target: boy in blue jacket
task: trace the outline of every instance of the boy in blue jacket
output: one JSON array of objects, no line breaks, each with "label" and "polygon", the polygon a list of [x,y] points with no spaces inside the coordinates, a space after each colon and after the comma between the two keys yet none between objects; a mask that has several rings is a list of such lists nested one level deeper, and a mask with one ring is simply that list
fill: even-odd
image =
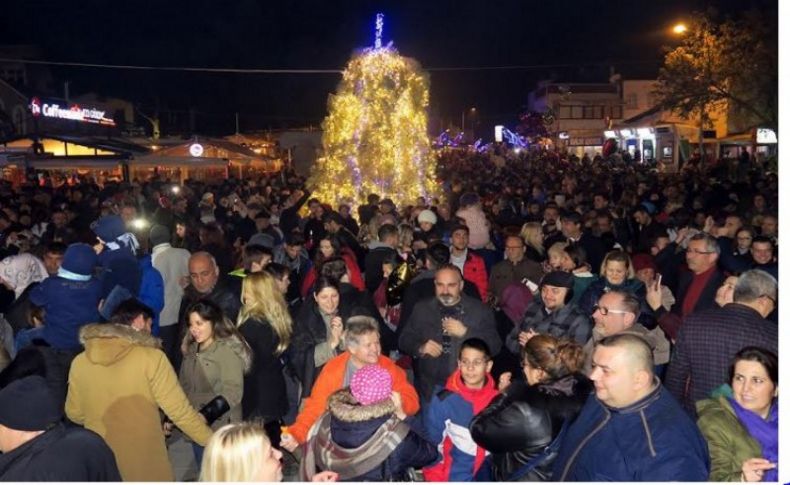
[{"label": "boy in blue jacket", "polygon": [[458,369],[449,376],[444,389],[434,395],[426,411],[424,423],[428,439],[437,445],[441,454],[441,460],[436,464],[423,469],[425,480],[434,482],[461,481],[471,481],[485,459],[486,452],[473,441],[469,429],[472,418],[486,407],[498,393],[494,380],[490,373],[493,363],[487,343],[478,338],[471,338],[464,341],[461,346],[458,359]]}]

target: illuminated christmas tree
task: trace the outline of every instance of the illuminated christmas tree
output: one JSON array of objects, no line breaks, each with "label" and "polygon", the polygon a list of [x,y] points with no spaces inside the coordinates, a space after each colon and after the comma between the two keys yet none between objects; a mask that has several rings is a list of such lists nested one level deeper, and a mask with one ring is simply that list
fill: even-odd
[{"label": "illuminated christmas tree", "polygon": [[435,161],[427,131],[428,79],[416,61],[399,55],[392,45],[382,46],[383,15],[379,14],[376,19],[376,40],[374,46],[363,50],[353,56],[344,72],[336,94],[330,96],[328,103],[329,114],[323,123],[323,157],[319,158],[309,182],[317,198],[336,207],[341,202],[355,206],[364,202],[369,192],[392,198],[397,203],[413,203],[419,195],[427,198],[436,197]]}]

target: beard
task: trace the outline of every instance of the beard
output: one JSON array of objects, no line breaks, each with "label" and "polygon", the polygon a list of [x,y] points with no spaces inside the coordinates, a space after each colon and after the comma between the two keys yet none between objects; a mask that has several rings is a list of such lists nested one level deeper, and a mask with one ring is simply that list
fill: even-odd
[{"label": "beard", "polygon": [[457,303],[460,299],[460,298],[452,295],[446,294],[442,294],[437,297],[442,305],[447,306],[452,306]]}]

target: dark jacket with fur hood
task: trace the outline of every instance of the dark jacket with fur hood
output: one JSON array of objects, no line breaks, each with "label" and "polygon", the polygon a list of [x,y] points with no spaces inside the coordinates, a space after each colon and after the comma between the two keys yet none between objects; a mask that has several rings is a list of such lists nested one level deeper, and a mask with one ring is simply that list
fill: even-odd
[{"label": "dark jacket with fur hood", "polygon": [[[391,399],[365,406],[359,404],[347,388],[333,393],[328,402],[328,410],[331,415],[330,428],[332,442],[343,448],[351,449],[360,447],[394,414],[395,408]],[[436,461],[439,456],[435,446],[413,431],[409,431],[405,438],[379,467],[364,475],[353,477],[340,476],[342,480],[355,481],[399,481],[408,479],[407,475],[408,467],[420,468]]]}]

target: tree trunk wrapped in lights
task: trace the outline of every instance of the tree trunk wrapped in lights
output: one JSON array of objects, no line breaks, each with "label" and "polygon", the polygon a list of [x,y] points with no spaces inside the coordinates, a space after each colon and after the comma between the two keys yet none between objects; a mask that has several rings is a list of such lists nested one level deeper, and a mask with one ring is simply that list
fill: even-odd
[{"label": "tree trunk wrapped in lights", "polygon": [[401,56],[392,46],[379,47],[368,48],[354,55],[345,70],[336,94],[330,95],[328,104],[329,114],[323,123],[323,156],[319,159],[308,183],[317,198],[336,207],[341,203],[348,203],[353,207],[365,202],[366,196],[371,193],[390,198],[398,204],[414,204],[418,197],[432,198],[437,195],[435,168],[436,164],[427,131],[427,111],[429,99],[429,80],[415,60]]}]

